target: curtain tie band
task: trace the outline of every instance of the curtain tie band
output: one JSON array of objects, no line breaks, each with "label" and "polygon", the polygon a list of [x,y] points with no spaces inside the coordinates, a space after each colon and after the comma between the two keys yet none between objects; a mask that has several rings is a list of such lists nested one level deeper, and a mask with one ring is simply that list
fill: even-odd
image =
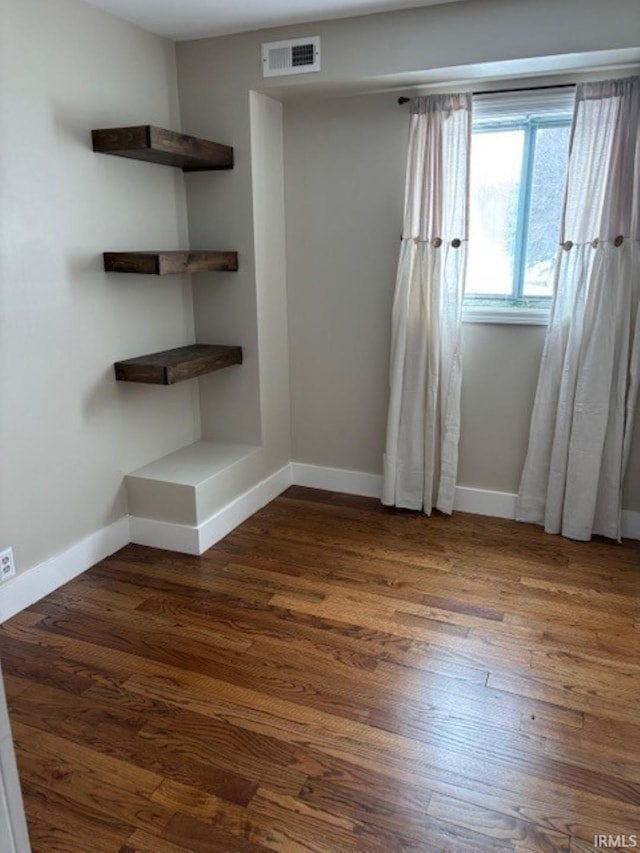
[{"label": "curtain tie band", "polygon": [[574,245],[590,245],[593,249],[597,249],[601,243],[611,242],[616,248],[620,247],[624,242],[625,238],[624,235],[618,235],[612,241],[601,240],[597,237],[590,241],[585,241],[583,244],[575,243],[569,239],[559,244],[563,250],[568,251],[572,249]]},{"label": "curtain tie band", "polygon": [[[448,241],[443,240],[441,237],[425,238],[417,237],[408,237],[402,236],[400,241],[405,241],[412,242],[417,245],[424,244],[430,245],[434,248],[439,248]],[[451,246],[456,249],[460,247],[463,242],[468,242],[468,238],[453,238],[450,242]]]}]

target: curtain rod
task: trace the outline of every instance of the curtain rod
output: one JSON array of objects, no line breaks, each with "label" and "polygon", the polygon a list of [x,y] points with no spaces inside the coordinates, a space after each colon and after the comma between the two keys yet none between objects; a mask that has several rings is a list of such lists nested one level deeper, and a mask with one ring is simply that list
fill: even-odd
[{"label": "curtain rod", "polygon": [[[472,95],[486,95],[503,94],[517,92],[536,91],[550,89],[575,88],[576,84],[574,83],[567,84],[561,84],[515,88],[499,89],[494,90],[478,91],[472,92]],[[413,99],[402,96],[398,98],[398,104],[402,105]]]}]

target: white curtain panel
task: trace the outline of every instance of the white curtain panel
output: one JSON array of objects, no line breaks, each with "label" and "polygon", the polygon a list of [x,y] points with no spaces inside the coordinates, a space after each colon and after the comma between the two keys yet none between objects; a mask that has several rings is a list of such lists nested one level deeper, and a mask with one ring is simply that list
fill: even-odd
[{"label": "white curtain panel", "polygon": [[640,367],[640,270],[638,193],[640,185],[640,77],[578,85],[572,132],[570,159],[560,248],[555,263],[555,294],[533,410],[528,451],[515,512],[518,520],[543,523],[546,531],[585,541],[595,533],[620,540],[623,478],[629,454],[638,390]]},{"label": "white curtain panel", "polygon": [[471,96],[463,93],[412,99],[406,180],[403,233],[393,306],[389,404],[382,503],[430,513],[434,507],[446,513],[452,512],[456,484],[460,422],[461,365],[461,320],[467,250],[468,180],[471,131]]}]

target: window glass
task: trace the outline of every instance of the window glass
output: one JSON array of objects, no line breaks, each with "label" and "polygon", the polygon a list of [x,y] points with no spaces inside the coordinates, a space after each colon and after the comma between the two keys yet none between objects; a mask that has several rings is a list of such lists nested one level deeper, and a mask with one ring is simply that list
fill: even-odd
[{"label": "window glass", "polygon": [[469,246],[466,294],[492,294],[506,296],[512,294],[516,241],[519,193],[522,167],[524,133],[522,129],[474,132],[471,146]]},{"label": "window glass", "polygon": [[535,134],[535,149],[532,160],[529,216],[523,275],[522,293],[526,297],[552,297],[552,283],[549,277],[554,256],[557,252],[567,169],[570,128],[564,125],[538,128]]},{"label": "window glass", "polygon": [[567,168],[570,131],[570,116],[568,112],[563,115],[501,115],[497,117],[484,117],[474,126],[471,145],[469,247],[465,300],[468,306],[486,305],[527,308],[549,305],[552,294],[551,270],[558,247]]}]

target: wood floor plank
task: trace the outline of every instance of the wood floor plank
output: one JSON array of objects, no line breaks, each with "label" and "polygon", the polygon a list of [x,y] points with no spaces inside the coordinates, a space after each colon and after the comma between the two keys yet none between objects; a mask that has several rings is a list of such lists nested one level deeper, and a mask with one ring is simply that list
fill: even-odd
[{"label": "wood floor plank", "polygon": [[541,853],[569,853],[570,836],[555,832],[551,832],[533,823],[471,804],[467,802],[435,793],[431,800],[427,810],[428,814],[458,826],[464,826],[494,840],[496,844],[502,841],[507,841],[528,849],[541,851]]},{"label": "wood floor plank", "polygon": [[350,828],[344,828],[331,821],[328,815],[325,817],[320,810],[303,807],[299,810],[292,808],[291,804],[269,795],[268,791],[262,791],[252,802],[248,810],[251,837],[257,840],[261,840],[273,850],[283,853],[317,853],[321,851],[338,850],[345,853],[355,853],[355,851],[370,850],[374,853],[385,851],[399,851],[401,847],[399,840],[386,833],[380,833],[378,837],[373,836],[361,823]]},{"label": "wood floor plank", "polygon": [[151,795],[151,801],[171,810],[175,814],[188,815],[216,825],[232,834],[242,835],[246,821],[246,812],[244,808],[198,789],[171,779],[164,779]]},{"label": "wood floor plank", "polygon": [[[467,741],[458,752],[451,744],[438,739],[431,745],[381,730],[356,721],[335,718],[330,715],[240,688],[226,688],[227,696],[238,703],[233,721],[291,741],[300,746],[314,742],[321,751],[332,744],[341,756],[347,751],[363,766],[378,770],[381,763],[397,778],[415,780],[423,777],[451,780],[457,771],[469,785],[493,784],[504,790],[523,784],[528,778],[527,792],[539,789],[554,790],[549,780],[556,768],[553,762],[533,755],[502,754],[494,751],[500,748],[500,741],[494,738],[492,751],[477,755],[469,752]],[[614,787],[625,802],[634,802],[637,795],[636,786],[600,774],[560,765],[564,783],[570,785],[568,797],[587,790],[603,796],[610,796]],[[158,679],[135,678],[135,687],[166,698],[173,695],[176,702],[192,702],[197,686],[184,680],[179,687]],[[240,709],[243,704],[260,709],[253,715]],[[209,689],[203,684],[203,702]],[[334,732],[332,736],[325,735],[327,727]],[[186,693],[191,693],[191,700],[183,698]],[[455,731],[460,728],[454,719]]]},{"label": "wood floor plank", "polygon": [[[199,599],[154,596],[148,599],[139,610],[144,613],[165,614],[171,619],[194,622],[217,632],[237,634],[259,642],[260,647],[272,639],[303,644],[310,651],[370,670],[374,660],[381,669],[387,663],[400,666],[421,669],[481,683],[486,682],[489,659],[483,653],[483,644],[475,641],[453,647],[448,637],[442,647],[397,633],[392,634],[329,617],[271,605],[238,609]],[[529,664],[531,656],[530,649],[513,650],[508,662],[503,660],[503,665],[512,667],[520,663]]]},{"label": "wood floor plank", "polygon": [[640,595],[640,543],[571,542],[528,525],[461,514],[431,516],[386,508],[370,499],[292,487],[199,558],[131,544],[0,626],[0,648],[28,821],[35,853],[217,853],[277,851],[284,853],[582,853],[593,850],[597,833],[640,835]]},{"label": "wood floor plank", "polygon": [[144,767],[138,766],[108,754],[97,751],[67,738],[63,734],[45,732],[17,723],[13,725],[15,742],[20,752],[35,749],[39,755],[74,763],[75,767],[100,774],[104,778],[117,780],[118,785],[125,790],[150,797],[164,780],[164,777]]},{"label": "wood floor plank", "polygon": [[221,599],[234,598],[250,601],[267,601],[270,594],[269,590],[252,587],[248,584],[237,583],[230,579],[226,579],[216,571],[216,567],[187,571],[181,570],[178,574],[173,563],[168,565],[160,561],[151,565],[144,562],[119,562],[115,560],[110,564],[101,566],[99,577],[114,580],[125,580],[139,588],[177,594],[184,593],[210,598],[218,595]]},{"label": "wood floor plank", "polygon": [[31,686],[31,682],[23,678],[4,673],[4,686],[6,695],[10,701],[16,699]]},{"label": "wood floor plank", "polygon": [[257,786],[234,771],[223,770],[208,763],[192,751],[176,750],[173,743],[153,743],[126,728],[101,720],[98,727],[95,721],[80,720],[70,717],[60,724],[59,731],[65,737],[108,755],[118,758],[139,768],[147,768],[164,777],[173,778],[214,794],[232,803],[248,804]]},{"label": "wood floor plank", "polygon": [[[245,651],[250,645],[250,641],[219,635],[212,631],[205,631],[187,624],[175,623],[167,619],[156,620],[152,614],[140,620],[139,611],[112,613],[107,614],[98,606],[87,603],[80,607],[66,606],[51,602],[40,602],[35,605],[44,615],[39,625],[52,630],[59,620],[64,620],[64,625],[78,624],[84,620],[96,633],[93,639],[102,638],[100,631],[108,631],[113,635],[110,647],[125,651],[146,655],[145,644],[151,643],[170,650],[179,642],[185,652],[190,651],[195,655],[206,656],[211,653],[211,647],[239,651]],[[131,648],[127,647],[126,639],[133,637]],[[101,644],[108,645],[104,640],[100,639]],[[66,634],[73,634],[70,627]]]},{"label": "wood floor plank", "polygon": [[568,685],[547,669],[539,670],[532,668],[530,672],[518,675],[493,672],[489,675],[487,686],[513,695],[546,702],[582,713],[595,713],[602,712],[604,716],[623,721],[629,720],[635,706],[631,698],[622,697],[620,702],[618,694],[611,700],[605,691],[601,691],[599,696],[593,696],[584,682],[574,681]]},{"label": "wood floor plank", "polygon": [[228,853],[233,850],[239,853],[266,853],[267,848],[261,845],[240,837],[232,835],[210,823],[202,821],[189,815],[177,814],[166,828],[163,834],[163,839],[187,845],[189,850],[198,853]]},{"label": "wood floor plank", "polygon": [[44,789],[34,786],[26,780],[21,780],[23,796],[29,827],[29,831],[32,853],[74,853],[81,850],[90,850],[94,853],[112,853],[120,848],[134,828],[117,820],[84,813],[81,810],[69,807],[60,802],[55,795]]},{"label": "wood floor plank", "polygon": [[160,837],[141,830],[135,830],[124,845],[119,849],[118,853],[194,853],[193,848],[188,848],[182,844],[178,845]]},{"label": "wood floor plank", "polygon": [[84,672],[81,664],[70,661],[46,649],[40,648],[36,649],[21,641],[5,636],[2,643],[2,662],[3,670],[11,675],[38,683],[61,687],[72,692],[81,693],[93,685],[90,674]]},{"label": "wood floor plank", "polygon": [[42,755],[32,746],[26,749],[23,743],[20,756],[20,772],[23,783],[42,793],[46,792],[47,802],[56,804],[65,809],[78,813],[95,822],[115,820],[126,825],[160,833],[172,817],[172,812],[156,802],[150,801],[150,791],[133,791],[113,775],[105,776],[93,768],[79,765],[58,756]]},{"label": "wood floor plank", "polygon": [[[212,732],[210,737],[198,735],[184,729],[177,732],[148,723],[140,732],[140,736],[154,753],[169,753],[174,758],[189,760],[190,757],[197,756],[198,763],[203,762],[222,780],[228,777],[230,790],[209,788],[209,790],[224,799],[244,805],[251,799],[260,781],[284,793],[298,793],[304,780],[298,772],[255,754],[221,749]],[[232,785],[232,780],[237,778],[239,773],[243,782]]]}]

